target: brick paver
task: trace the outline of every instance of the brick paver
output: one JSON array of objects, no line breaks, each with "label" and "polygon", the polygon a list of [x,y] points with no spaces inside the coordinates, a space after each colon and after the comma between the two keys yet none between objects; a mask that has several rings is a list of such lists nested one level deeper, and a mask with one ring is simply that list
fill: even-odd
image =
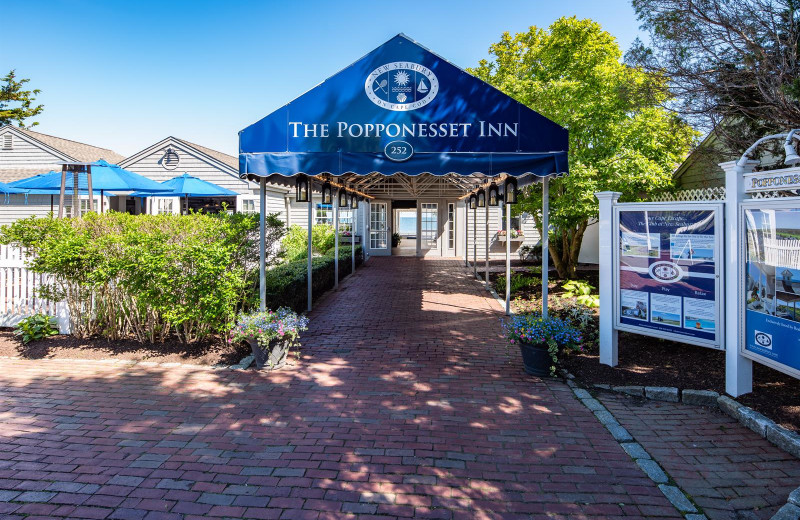
[{"label": "brick paver", "polygon": [[800,460],[778,448],[720,411],[676,403],[657,402],[604,393],[600,399],[619,421],[661,465],[684,491],[702,508],[710,520],[767,519],[786,503],[789,493],[800,485]]},{"label": "brick paver", "polygon": [[518,352],[508,350],[499,336],[500,306],[452,260],[420,260],[412,258],[374,258],[315,308],[300,363],[274,374],[190,368],[83,362],[0,360],[0,518],[25,516],[137,519],[215,517],[252,518],[554,518],[679,517],[676,511],[565,384],[528,377],[522,370]]}]

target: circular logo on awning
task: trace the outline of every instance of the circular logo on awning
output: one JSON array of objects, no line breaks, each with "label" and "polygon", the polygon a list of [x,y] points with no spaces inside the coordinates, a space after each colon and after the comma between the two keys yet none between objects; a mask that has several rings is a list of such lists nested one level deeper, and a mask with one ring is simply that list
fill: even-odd
[{"label": "circular logo on awning", "polygon": [[377,105],[383,108],[394,111],[406,111],[415,110],[429,104],[436,96],[439,89],[438,79],[431,70],[421,65],[410,62],[392,62],[377,68],[368,75],[365,84],[365,91],[370,100]]},{"label": "circular logo on awning", "polygon": [[683,276],[683,270],[678,265],[671,262],[664,261],[660,261],[652,264],[649,269],[650,275],[651,277],[660,282],[667,283],[671,283],[679,281]]}]

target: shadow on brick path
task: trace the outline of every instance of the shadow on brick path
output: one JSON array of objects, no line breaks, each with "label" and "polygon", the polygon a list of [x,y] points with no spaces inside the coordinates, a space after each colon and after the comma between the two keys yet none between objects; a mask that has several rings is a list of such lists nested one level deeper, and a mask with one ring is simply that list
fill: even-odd
[{"label": "shadow on brick path", "polygon": [[293,366],[275,373],[46,360],[0,360],[0,513],[1,517],[160,518],[230,517],[243,518],[508,518],[681,518],[676,511],[595,418],[561,382],[532,378],[523,373],[518,353],[507,349],[499,334],[500,306],[455,261],[406,258],[373,258],[338,290],[324,297],[311,315],[311,330],[303,338],[302,359]]}]

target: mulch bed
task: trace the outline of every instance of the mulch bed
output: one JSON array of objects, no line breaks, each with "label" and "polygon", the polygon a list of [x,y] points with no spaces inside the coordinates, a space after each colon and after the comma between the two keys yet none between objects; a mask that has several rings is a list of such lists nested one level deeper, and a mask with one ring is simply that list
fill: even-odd
[{"label": "mulch bed", "polygon": [[[571,354],[561,359],[562,366],[568,370],[583,384],[590,387],[594,384],[608,384],[616,386],[666,386],[684,389],[711,390],[724,394],[725,390],[725,352],[636,334],[621,332],[619,336],[619,365],[613,368],[599,363],[599,346],[594,343],[586,344],[584,352]],[[753,392],[739,397],[737,401],[758,411],[786,428],[800,432],[800,380],[794,378],[760,364],[754,362]],[[598,287],[598,272],[596,266],[581,265],[576,277]],[[512,294],[512,300],[518,296],[527,299],[541,300],[541,286],[534,286]],[[560,288],[562,282],[552,270],[549,283],[551,296],[564,292]],[[496,283],[497,275],[504,274],[490,269],[490,279]],[[526,266],[514,261],[511,267],[521,271]]]},{"label": "mulch bed", "polygon": [[250,353],[250,348],[245,345],[229,345],[219,338],[185,345],[178,342],[169,342],[160,344],[144,345],[133,340],[111,341],[100,338],[78,339],[71,336],[60,335],[37,341],[25,345],[11,333],[11,329],[0,329],[0,356],[17,357],[25,359],[50,359],[125,360],[170,363],[174,362],[200,365],[235,364]]}]

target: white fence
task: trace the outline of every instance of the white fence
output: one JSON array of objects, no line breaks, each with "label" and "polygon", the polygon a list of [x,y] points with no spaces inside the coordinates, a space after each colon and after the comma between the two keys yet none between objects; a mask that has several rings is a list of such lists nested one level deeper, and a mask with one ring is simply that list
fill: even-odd
[{"label": "white fence", "polygon": [[24,318],[38,312],[57,317],[59,322],[59,328],[62,333],[67,333],[69,328],[69,321],[65,304],[44,299],[38,296],[37,290],[47,279],[47,275],[36,274],[29,271],[25,266],[25,254],[18,248],[4,245],[0,245],[0,327],[12,327]]}]

